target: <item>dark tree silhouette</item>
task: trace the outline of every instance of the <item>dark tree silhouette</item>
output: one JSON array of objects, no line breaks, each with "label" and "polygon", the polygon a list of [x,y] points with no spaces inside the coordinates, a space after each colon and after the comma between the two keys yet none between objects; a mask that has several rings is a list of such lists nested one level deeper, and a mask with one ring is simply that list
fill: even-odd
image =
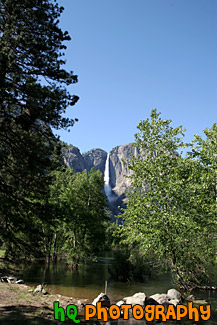
[{"label": "dark tree silhouette", "polygon": [[50,181],[49,172],[54,169],[59,160],[60,149],[58,145],[58,141],[53,134],[52,129],[67,128],[73,125],[75,121],[62,116],[68,106],[73,106],[77,101],[79,97],[70,94],[67,90],[67,86],[77,82],[77,76],[63,69],[64,62],[63,58],[66,47],[64,42],[70,40],[70,36],[58,27],[59,19],[64,7],[59,7],[56,1],[42,0],[0,0],[0,207],[0,241],[7,242],[10,249],[14,245],[21,248],[32,246],[36,251],[39,244],[39,237],[43,230],[43,223],[52,221],[47,202],[48,193],[47,189]]}]

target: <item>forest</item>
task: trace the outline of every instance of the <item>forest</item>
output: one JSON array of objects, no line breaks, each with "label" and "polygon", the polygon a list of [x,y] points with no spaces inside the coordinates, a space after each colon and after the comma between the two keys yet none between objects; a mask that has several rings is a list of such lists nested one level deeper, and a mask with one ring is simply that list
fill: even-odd
[{"label": "forest", "polygon": [[[139,149],[140,155],[125,163],[134,173],[130,176],[133,190],[128,195],[127,208],[120,212],[123,224],[110,222],[107,201],[104,191],[104,182],[102,172],[94,170],[76,173],[64,166],[62,153],[64,145],[55,134],[55,130],[71,128],[77,120],[64,117],[65,111],[75,105],[79,98],[68,91],[68,86],[78,82],[78,75],[64,69],[64,54],[70,35],[59,28],[59,21],[63,8],[55,1],[41,0],[17,0],[15,6],[12,0],[0,0],[0,175],[0,245],[5,252],[5,258],[14,260],[42,258],[54,261],[59,258],[65,259],[71,269],[77,269],[80,263],[94,261],[98,249],[114,250],[125,269],[128,278],[127,270],[134,270],[138,274],[145,270],[155,268],[162,265],[171,271],[174,281],[187,291],[192,288],[209,284],[209,269],[216,265],[217,229],[217,124],[205,130],[203,137],[196,135],[189,144],[184,142],[185,131],[181,126],[173,128],[170,120],[163,120],[157,110],[153,109],[149,118],[139,122],[134,144]],[[118,269],[111,271],[117,277],[124,269]]]}]

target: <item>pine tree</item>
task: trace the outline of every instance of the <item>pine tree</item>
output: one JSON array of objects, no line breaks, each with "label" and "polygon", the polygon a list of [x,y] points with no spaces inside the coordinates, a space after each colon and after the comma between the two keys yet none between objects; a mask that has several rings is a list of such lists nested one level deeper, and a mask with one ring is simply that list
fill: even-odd
[{"label": "pine tree", "polygon": [[57,161],[54,157],[58,150],[58,141],[53,134],[52,129],[67,128],[73,125],[75,121],[62,117],[68,106],[73,106],[79,98],[70,94],[67,90],[67,86],[77,82],[77,76],[63,69],[64,62],[63,57],[66,47],[63,42],[70,40],[68,33],[61,30],[58,26],[59,20],[63,7],[59,7],[56,1],[42,0],[0,0],[0,7],[0,201],[1,205],[0,220],[0,239],[9,243],[10,248],[14,245],[21,248],[28,247],[33,244],[37,250],[38,237],[43,224],[49,220],[48,195],[47,189],[50,182],[49,172],[53,170]]}]

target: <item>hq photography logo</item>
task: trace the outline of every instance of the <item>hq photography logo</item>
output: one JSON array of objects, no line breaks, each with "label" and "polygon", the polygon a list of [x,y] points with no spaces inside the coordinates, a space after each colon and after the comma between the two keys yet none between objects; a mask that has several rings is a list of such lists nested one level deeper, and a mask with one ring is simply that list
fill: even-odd
[{"label": "hq photography logo", "polygon": [[[179,304],[176,306],[170,304],[167,309],[167,311],[163,305],[148,305],[143,308],[141,305],[136,305],[124,304],[120,306],[112,305],[108,308],[102,307],[100,301],[95,306],[91,304],[84,305],[84,319],[82,316],[82,320],[88,321],[94,319],[106,322],[110,319],[115,320],[121,318],[127,321],[131,315],[130,310],[132,311],[132,316],[137,320],[145,319],[147,321],[160,320],[164,322],[168,320],[177,320],[179,321],[186,317],[190,320],[197,321],[201,319],[205,321],[209,320],[211,316],[211,305],[200,305],[199,308],[193,307],[193,303],[189,302],[186,307],[186,305]],[[81,321],[78,317],[78,310],[76,306],[72,304],[67,306],[65,311],[63,307],[59,306],[59,302],[55,301],[54,304],[54,319],[63,322],[65,321],[67,317],[75,323],[77,324]]]}]

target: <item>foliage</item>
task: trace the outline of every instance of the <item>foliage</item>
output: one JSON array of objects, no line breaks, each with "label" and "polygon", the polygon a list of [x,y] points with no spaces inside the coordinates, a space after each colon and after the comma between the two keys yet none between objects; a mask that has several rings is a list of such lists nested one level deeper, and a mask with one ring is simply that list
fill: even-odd
[{"label": "foliage", "polygon": [[57,218],[61,221],[57,230],[57,235],[59,239],[59,248],[66,256],[69,264],[73,267],[77,267],[80,260],[85,260],[91,257],[95,250],[99,249],[104,245],[105,237],[105,230],[107,218],[105,214],[105,209],[106,199],[103,193],[104,183],[101,172],[97,171],[93,168],[89,173],[85,169],[83,172],[73,174],[71,169],[67,169],[54,172],[55,179],[51,187],[51,197],[52,201],[59,209],[60,217]]},{"label": "foliage", "polygon": [[[108,222],[110,223],[106,225],[106,231],[105,236],[104,249],[110,251],[119,247],[120,240],[118,235],[119,228],[118,223],[114,222]],[[109,215],[110,214],[110,210],[109,209],[105,212]]]},{"label": "foliage", "polygon": [[0,250],[0,258],[3,258],[5,254],[5,250],[1,249]]},{"label": "foliage", "polygon": [[[128,166],[133,172],[132,178],[133,194],[129,195],[128,205],[122,216],[125,221],[121,231],[122,243],[127,244],[131,252],[131,259],[138,253],[149,259],[159,260],[169,265],[174,275],[175,280],[186,289],[206,281],[209,264],[213,259],[216,247],[216,186],[216,170],[214,164],[215,150],[211,151],[208,143],[217,137],[216,126],[210,131],[206,132],[213,135],[206,141],[196,136],[196,148],[183,159],[180,151],[184,146],[182,141],[184,134],[183,127],[171,128],[171,120],[162,120],[156,110],[152,110],[150,120],[141,121],[138,126],[139,131],[136,135],[135,145],[140,149],[140,157],[132,157]],[[206,162],[208,157],[212,163]]]},{"label": "foliage", "polygon": [[153,276],[163,267],[162,263],[160,264],[156,264],[155,261],[150,261],[142,254],[140,250],[137,250],[137,253],[135,254],[136,250],[134,246],[134,255],[132,252],[126,245],[121,245],[121,247],[117,247],[112,250],[114,259],[112,263],[108,269],[111,278],[116,280],[130,283],[133,280],[137,280],[142,281],[149,276]]},{"label": "foliage", "polygon": [[57,140],[53,134],[51,128],[66,128],[74,124],[74,120],[70,120],[61,116],[68,106],[76,103],[79,97],[70,95],[67,90],[66,86],[77,82],[77,77],[72,72],[68,72],[62,68],[64,61],[62,57],[66,48],[63,43],[71,38],[58,27],[58,19],[64,8],[57,6],[56,1],[42,0],[0,0],[0,157],[0,203],[1,207],[0,218],[0,241],[7,241],[9,251],[15,246],[20,252],[29,251],[39,255],[40,247],[39,241],[44,235],[43,227],[46,223],[51,221],[52,214],[48,204],[49,194],[47,190],[50,183],[50,171],[56,168],[60,163],[60,147]]}]

